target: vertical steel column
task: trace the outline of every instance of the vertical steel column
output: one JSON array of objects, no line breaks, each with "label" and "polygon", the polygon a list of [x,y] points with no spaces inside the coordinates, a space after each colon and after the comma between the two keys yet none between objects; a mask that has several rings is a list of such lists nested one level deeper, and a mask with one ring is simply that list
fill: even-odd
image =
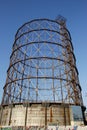
[{"label": "vertical steel column", "polygon": [[29,104],[27,102],[25,106],[26,108],[25,119],[25,129],[26,129],[27,117],[27,113]]},{"label": "vertical steel column", "polygon": [[0,120],[0,126],[2,124],[2,120],[3,110],[3,106],[0,106],[1,111]]},{"label": "vertical steel column", "polygon": [[43,104],[45,105],[45,130],[47,130],[47,103]]},{"label": "vertical steel column", "polygon": [[60,72],[60,81],[61,93],[61,100],[63,104],[63,90],[62,85],[61,74],[61,70],[59,70]]},{"label": "vertical steel column", "polygon": [[70,118],[70,106],[68,106],[68,113],[69,121],[69,125],[71,125]]},{"label": "vertical steel column", "polygon": [[9,126],[11,123],[12,111],[13,105],[12,104],[9,106],[10,110],[10,114],[9,121]]},{"label": "vertical steel column", "polygon": [[65,103],[63,107],[64,107],[64,124],[66,127],[66,109],[65,111],[66,108]]},{"label": "vertical steel column", "polygon": [[25,66],[26,59],[26,55],[27,45],[24,53],[24,61],[22,69],[22,75],[21,86],[20,95],[20,99],[19,97],[20,102],[23,100],[22,97],[23,90],[22,90],[24,79],[23,81],[24,76]]}]

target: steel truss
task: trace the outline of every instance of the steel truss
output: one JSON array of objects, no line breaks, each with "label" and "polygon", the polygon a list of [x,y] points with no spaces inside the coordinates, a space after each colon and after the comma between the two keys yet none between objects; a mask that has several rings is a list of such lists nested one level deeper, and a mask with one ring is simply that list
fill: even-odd
[{"label": "steel truss", "polygon": [[6,83],[4,87],[4,92],[2,102],[2,104],[23,103],[21,102],[52,102],[65,103],[69,103],[81,105],[82,103],[81,88],[79,82],[78,75],[78,71],[76,67],[76,60],[73,52],[73,48],[70,34],[66,27],[66,23],[63,18],[59,18],[55,20],[43,19],[36,19],[24,24],[23,26],[19,28],[15,36],[15,41],[13,45],[13,48],[12,53],[10,59],[10,65],[7,72],[7,78]]}]

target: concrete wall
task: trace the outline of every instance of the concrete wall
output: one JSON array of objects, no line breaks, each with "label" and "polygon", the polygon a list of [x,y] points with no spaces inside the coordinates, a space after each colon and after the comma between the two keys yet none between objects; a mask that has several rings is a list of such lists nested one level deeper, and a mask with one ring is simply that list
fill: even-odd
[{"label": "concrete wall", "polygon": [[46,106],[42,104],[32,104],[29,106],[27,106],[23,104],[19,104],[19,105],[16,104],[12,106],[4,106],[2,110],[1,108],[1,125],[8,126],[8,125],[13,126],[43,126],[48,125],[46,126],[52,125],[56,125],[60,126],[65,125],[74,125],[83,124],[83,120],[82,122],[80,121],[76,121],[76,122],[74,121],[72,107],[67,106],[69,105],[63,106],[64,105],[55,104],[55,105],[53,104]]},{"label": "concrete wall", "polygon": [[10,114],[11,110],[8,106],[5,106],[3,110],[3,108],[1,108],[1,125],[8,125],[9,123]]},{"label": "concrete wall", "polygon": [[16,106],[12,108],[11,122],[10,125],[15,126],[19,126],[17,125],[21,126],[24,126],[25,124],[25,118],[26,108],[22,105],[14,105]]}]

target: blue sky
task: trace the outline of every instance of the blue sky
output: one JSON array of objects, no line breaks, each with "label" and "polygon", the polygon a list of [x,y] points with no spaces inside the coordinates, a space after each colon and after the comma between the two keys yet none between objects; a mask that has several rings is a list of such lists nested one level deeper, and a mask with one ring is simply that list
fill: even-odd
[{"label": "blue sky", "polygon": [[2,99],[3,87],[4,87],[6,79],[6,72],[8,68],[10,61],[10,56],[12,51],[12,47],[17,29],[24,23],[36,18],[44,18],[55,19],[59,14],[63,16],[67,19],[67,27],[71,34],[73,46],[74,46],[74,51],[76,58],[77,61],[76,62],[79,73],[79,78],[82,89],[82,94],[84,101],[84,105],[86,105],[87,107],[87,99],[86,95],[87,91],[87,49],[87,0],[0,0],[0,102]]}]

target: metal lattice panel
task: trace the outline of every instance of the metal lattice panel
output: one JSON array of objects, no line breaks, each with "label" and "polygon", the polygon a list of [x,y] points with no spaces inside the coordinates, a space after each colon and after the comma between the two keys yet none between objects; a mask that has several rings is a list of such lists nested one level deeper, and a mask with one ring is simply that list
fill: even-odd
[{"label": "metal lattice panel", "polygon": [[70,35],[67,29],[66,28],[65,21],[63,20],[58,19],[54,21],[53,20],[45,19],[36,19],[24,24],[17,32],[15,38],[15,42],[14,42],[12,54],[10,58],[10,64],[9,68],[7,72],[7,78],[6,83],[4,87],[4,92],[3,97],[2,104],[8,104],[22,102],[50,102],[69,103],[82,105],[81,89],[78,78],[78,72],[76,68],[75,57],[73,53],[73,48]]}]

